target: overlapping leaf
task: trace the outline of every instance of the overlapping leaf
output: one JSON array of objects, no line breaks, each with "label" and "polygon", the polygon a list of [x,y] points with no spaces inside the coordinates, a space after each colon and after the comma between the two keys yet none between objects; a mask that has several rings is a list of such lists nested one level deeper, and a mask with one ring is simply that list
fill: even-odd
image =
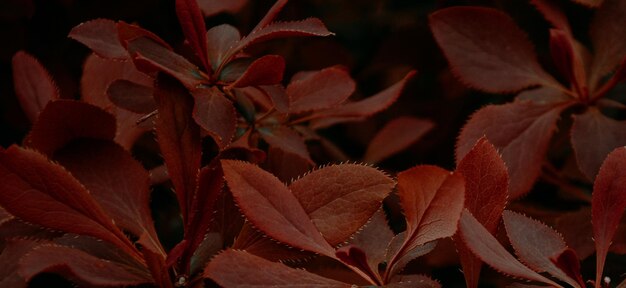
[{"label": "overlapping leaf", "polygon": [[377,163],[407,148],[420,139],[423,135],[427,133],[434,127],[434,123],[430,121],[407,116],[396,118],[389,122],[373,137],[368,146],[362,161],[370,163]]},{"label": "overlapping leaf", "polygon": [[209,89],[202,88],[194,90],[190,93],[194,96],[195,102],[193,109],[193,118],[198,125],[208,132],[211,137],[213,138],[220,148],[226,147],[232,140],[234,136],[236,127],[237,115],[233,105],[219,89],[213,87]]},{"label": "overlapping leaf", "polygon": [[29,54],[23,51],[19,51],[13,56],[12,61],[13,82],[18,99],[24,112],[31,122],[35,122],[40,113],[50,101],[55,100],[60,98],[60,94],[58,89],[52,78],[46,69],[40,64],[38,60]]},{"label": "overlapping leaf", "polygon": [[289,99],[289,109],[291,113],[297,113],[306,111],[310,111],[328,108],[335,106],[345,101],[355,90],[356,84],[347,72],[343,69],[339,67],[330,67],[311,74],[304,78],[300,79],[292,80],[286,88],[286,92]]},{"label": "overlapping leaf", "polygon": [[68,36],[90,48],[93,52],[106,59],[114,59],[121,60],[126,59],[130,56],[120,42],[118,32],[117,25],[114,21],[106,19],[96,19],[82,23],[72,29]]},{"label": "overlapping leaf", "polygon": [[185,37],[208,72],[211,71],[207,53],[208,49],[207,46],[206,27],[203,16],[196,0],[178,0],[175,2],[176,12]]},{"label": "overlapping leaf", "polygon": [[591,41],[593,45],[594,55],[591,71],[591,83],[592,87],[605,76],[614,70],[622,61],[626,54],[626,41],[623,36],[626,34],[626,19],[623,17],[626,12],[626,2],[617,0],[597,1],[595,2],[603,4],[597,11],[593,18],[590,29]]}]

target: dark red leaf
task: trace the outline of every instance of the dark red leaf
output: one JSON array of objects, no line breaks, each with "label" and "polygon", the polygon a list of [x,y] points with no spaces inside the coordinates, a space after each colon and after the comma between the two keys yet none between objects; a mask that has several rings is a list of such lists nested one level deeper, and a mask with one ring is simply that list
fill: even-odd
[{"label": "dark red leaf", "polygon": [[235,135],[237,116],[234,106],[219,89],[213,87],[209,89],[202,88],[190,91],[195,99],[193,111],[193,118],[198,125],[208,132],[218,145],[222,149],[226,147],[232,140]]},{"label": "dark red leaf", "polygon": [[20,288],[24,288],[28,287],[27,279],[20,276],[17,272],[19,260],[37,246],[41,244],[33,240],[15,239],[3,239],[3,243],[4,248],[0,254],[0,273],[0,286],[5,287]]},{"label": "dark red leaf", "polygon": [[317,228],[331,245],[336,245],[346,240],[367,222],[380,207],[383,199],[390,193],[394,186],[394,181],[382,172],[374,168],[363,165],[353,164],[342,164],[338,165],[327,166],[309,173],[292,183],[289,187]]},{"label": "dark red leaf", "polygon": [[295,131],[285,126],[276,126],[274,127],[264,127],[258,128],[259,133],[270,146],[298,156],[305,160],[311,164],[313,163],[309,155],[306,144],[302,136],[301,136]]},{"label": "dark red leaf", "polygon": [[467,85],[489,92],[496,93],[514,92],[530,86],[541,85],[551,86],[560,85],[552,77],[543,70],[538,62],[532,45],[525,34],[507,14],[491,8],[473,7],[453,7],[440,10],[430,15],[429,22],[435,38],[446,56],[454,73]]},{"label": "dark red leaf", "polygon": [[108,87],[106,92],[110,101],[119,107],[138,114],[146,114],[156,110],[156,107],[153,96],[153,91],[152,87],[148,87],[134,82],[122,79],[118,79],[111,83]]},{"label": "dark red leaf", "polygon": [[267,55],[255,60],[255,61],[250,64],[241,77],[231,84],[229,85],[232,87],[241,87],[278,84],[282,81],[285,66],[285,61],[283,57],[276,55]]},{"label": "dark red leaf", "polygon": [[252,164],[231,160],[222,160],[222,165],[228,186],[242,212],[253,225],[274,239],[285,244],[298,248],[328,256],[334,257],[334,250],[317,229],[298,200],[290,190],[274,176]]},{"label": "dark red leaf", "polygon": [[310,159],[303,158],[302,156],[288,152],[278,147],[270,146],[268,150],[267,157],[264,167],[283,182],[287,183],[305,174],[313,168],[314,164]]},{"label": "dark red leaf", "polygon": [[378,277],[378,269],[374,270],[370,268],[366,254],[363,250],[358,247],[351,244],[337,248],[336,254],[337,258],[346,264],[352,266],[366,274],[366,275],[372,279],[376,279]]},{"label": "dark red leaf", "polygon": [[112,115],[97,107],[89,104],[72,100],[57,100],[47,105],[40,115],[39,119],[33,126],[29,134],[24,142],[29,147],[33,148],[46,155],[50,156],[56,151],[75,139],[84,138],[111,140],[115,137],[116,129],[116,123],[115,119]]},{"label": "dark red leaf", "polygon": [[457,161],[463,158],[472,148],[478,139],[485,137],[499,150],[507,166],[510,177],[509,194],[512,199],[519,198],[528,192],[533,185],[540,172],[551,137],[556,128],[556,123],[562,110],[567,107],[570,103],[557,103],[541,105],[525,101],[519,101],[507,104],[486,106],[474,113],[463,129],[458,139],[456,151]]},{"label": "dark red leaf", "polygon": [[405,231],[394,236],[387,247],[386,256],[387,263],[392,263],[391,265],[387,265],[387,269],[386,274],[387,278],[397,276],[412,261],[431,252],[436,248],[438,241],[431,241],[407,251],[393,262],[394,258],[398,252],[402,249],[406,239],[407,232]]},{"label": "dark red leaf", "polygon": [[602,275],[608,250],[626,207],[626,172],[626,148],[621,147],[616,149],[607,156],[599,171],[594,184],[594,188],[592,196],[592,209],[593,239],[595,240],[596,252],[596,283],[602,282]]},{"label": "dark red leaf", "polygon": [[190,217],[189,212],[190,204],[193,199],[192,195],[196,189],[196,178],[200,167],[202,146],[201,148],[200,127],[192,120],[193,100],[185,88],[173,79],[160,75],[157,79],[154,96],[159,111],[156,121],[156,132],[159,146],[176,192],[185,224]]},{"label": "dark red leaf", "polygon": [[557,218],[554,226],[563,236],[566,242],[571,248],[575,250],[577,255],[583,260],[592,255],[595,251],[595,243],[593,240],[593,229],[591,221],[591,209],[585,208],[573,212],[564,213]]},{"label": "dark red leaf", "polygon": [[216,70],[222,65],[227,52],[232,47],[242,38],[237,28],[228,24],[223,24],[211,28],[206,32],[206,36],[208,44],[208,55],[213,69]]},{"label": "dark red leaf", "polygon": [[[586,287],[586,284],[582,277],[581,273],[580,260],[576,254],[576,252],[570,248],[566,248],[568,249],[563,250],[560,254],[556,255],[550,259],[556,266],[573,279],[575,279],[579,286],[580,287]],[[576,285],[573,286],[576,287]]]},{"label": "dark red leaf", "polygon": [[441,288],[441,284],[438,282],[426,276],[422,275],[397,275],[396,277],[392,278],[390,283],[384,286],[390,288]]},{"label": "dark red leaf", "polygon": [[571,135],[571,141],[579,168],[585,175],[589,179],[593,181],[597,174],[603,161],[609,153],[618,147],[626,145],[626,121],[619,121],[606,117],[596,108],[590,107],[584,114],[573,115],[574,122],[572,126]]},{"label": "dark red leaf", "polygon": [[594,8],[599,6],[606,0],[573,0],[573,1],[584,5],[589,7]]},{"label": "dark red leaf", "polygon": [[[486,229],[490,234],[495,235],[503,212],[507,202],[508,194],[508,174],[505,164],[498,153],[494,146],[489,143],[485,138],[481,138],[459,163],[456,172],[462,174],[465,180],[465,206]],[[455,242],[463,269],[463,273],[468,287],[477,287],[479,277],[482,265],[480,259],[476,258],[460,238],[455,238]]]},{"label": "dark red leaf", "polygon": [[516,259],[499,243],[497,239],[476,220],[467,209],[464,209],[459,224],[459,235],[472,252],[483,261],[499,272],[512,276],[540,282],[559,287],[559,285],[552,281],[537,273],[525,266]]},{"label": "dark red leaf", "polygon": [[294,80],[287,86],[286,91],[289,101],[289,111],[292,113],[298,113],[307,111],[320,110],[336,106],[344,102],[355,90],[356,84],[346,70],[339,67],[331,67],[313,73],[306,78]]},{"label": "dark red leaf", "polygon": [[248,0],[221,0],[217,1],[213,0],[198,0],[198,5],[206,17],[210,17],[224,12],[231,13],[231,14],[236,13],[242,9],[248,2]]},{"label": "dark red leaf", "polygon": [[407,116],[403,116],[394,119],[388,122],[384,127],[380,129],[370,142],[362,161],[375,164],[409,147],[420,139],[434,127],[434,122]]},{"label": "dark red leaf", "polygon": [[130,41],[144,37],[148,38],[169,50],[173,50],[173,48],[163,40],[155,34],[134,24],[128,24],[123,21],[119,21],[117,24],[118,36],[121,44],[127,49]]},{"label": "dark red leaf", "polygon": [[23,51],[18,51],[12,59],[13,84],[20,104],[24,112],[30,121],[34,123],[40,113],[49,102],[60,98],[60,94],[58,89],[52,78],[48,72],[40,63],[37,59]]},{"label": "dark red leaf", "polygon": [[250,287],[293,287],[294,283],[299,283],[304,286],[309,287],[323,287],[327,288],[338,287],[346,288],[351,287],[351,285],[316,275],[301,269],[295,269],[279,263],[271,262],[243,251],[233,250],[226,250],[214,258],[206,268],[203,275],[213,280],[223,287],[241,287],[245,286]]},{"label": "dark red leaf", "polygon": [[379,264],[386,260],[386,255],[387,249],[394,235],[388,224],[383,210],[379,209],[372,217],[362,230],[361,230],[348,242],[362,249],[367,256],[367,261],[371,271],[378,271]]},{"label": "dark red leaf", "polygon": [[129,56],[124,46],[120,43],[117,26],[116,22],[108,19],[96,19],[82,23],[72,29],[69,34],[68,37],[73,39],[81,43],[90,48],[93,52],[102,57],[108,59],[115,59],[120,60],[127,59]]},{"label": "dark red leaf", "polygon": [[176,8],[176,13],[186,39],[202,62],[202,64],[207,70],[208,75],[212,72],[207,53],[208,53],[206,31],[206,25],[204,21],[204,18],[196,0],[176,0],[175,4]]},{"label": "dark red leaf", "polygon": [[503,213],[503,220],[509,240],[520,260],[534,270],[540,273],[546,272],[555,277],[575,287],[579,287],[577,281],[569,276],[552,262],[551,258],[558,255],[567,248],[566,244],[560,234],[559,234],[551,228],[540,222],[529,218],[523,215],[508,210]]},{"label": "dark red leaf", "polygon": [[624,1],[614,0],[601,1],[597,0],[583,0],[587,2],[594,2],[598,4],[603,3],[595,14],[592,21],[590,28],[591,41],[593,45],[593,49],[594,53],[590,76],[590,86],[597,88],[600,80],[615,69],[626,55],[626,40],[622,36],[626,34],[626,20],[623,16],[626,12],[626,4]]},{"label": "dark red leaf", "polygon": [[559,6],[556,1],[552,0],[530,0],[531,4],[535,6],[537,9],[552,26],[565,32],[571,37],[571,28],[568,20],[565,14]]}]

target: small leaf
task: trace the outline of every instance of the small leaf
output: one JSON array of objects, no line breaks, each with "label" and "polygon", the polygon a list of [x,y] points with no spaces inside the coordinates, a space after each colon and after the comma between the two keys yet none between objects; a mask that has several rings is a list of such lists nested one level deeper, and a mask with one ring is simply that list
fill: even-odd
[{"label": "small leaf", "polygon": [[557,287],[561,286],[537,273],[525,266],[516,259],[499,243],[497,239],[476,220],[467,209],[464,209],[459,223],[459,234],[463,240],[473,253],[483,261],[499,272],[512,276],[545,283]]},{"label": "small leaf", "polygon": [[342,164],[338,165],[327,166],[311,172],[291,183],[289,187],[317,228],[326,239],[333,246],[345,241],[368,221],[380,207],[383,199],[390,193],[394,186],[394,181],[382,172],[374,168],[356,164]]},{"label": "small leaf", "polygon": [[83,44],[91,49],[96,54],[106,59],[113,59],[120,60],[127,59],[129,56],[124,46],[120,43],[117,26],[116,22],[108,19],[96,19],[82,23],[72,29],[69,34],[68,37],[73,39]]},{"label": "small leaf", "polygon": [[[208,51],[208,55],[213,69],[216,70],[222,65],[227,52],[231,48],[242,38],[237,28],[228,24],[223,24],[211,28],[206,33]],[[216,2],[214,1],[206,1],[209,2]],[[221,2],[227,2],[226,0]]]},{"label": "small leaf", "polygon": [[134,82],[122,79],[118,79],[111,83],[108,87],[106,92],[110,101],[119,107],[138,114],[146,114],[156,110],[156,107],[153,96],[153,91],[152,87],[148,87]]},{"label": "small leaf", "polygon": [[567,248],[566,244],[560,234],[544,224],[520,214],[506,210],[503,215],[503,220],[509,240],[520,260],[537,272],[541,273],[546,272],[555,277],[575,287],[580,287],[577,282],[569,276],[552,262],[551,258],[558,255]]},{"label": "small leaf", "polygon": [[265,85],[271,85],[280,83],[282,80],[285,67],[285,61],[283,57],[276,55],[267,55],[257,59],[251,63],[241,77],[229,86],[242,88],[243,87]]},{"label": "small leaf", "polygon": [[316,275],[301,269],[295,269],[279,263],[271,262],[243,251],[233,250],[226,250],[214,258],[206,268],[203,275],[213,280],[223,287],[293,287],[294,283],[298,283],[303,286],[315,288],[318,287],[330,288],[334,287],[349,288],[351,285]]},{"label": "small leaf", "polygon": [[553,86],[560,84],[543,70],[538,62],[532,45],[525,34],[507,14],[491,8],[473,7],[453,7],[440,10],[429,16],[429,22],[435,38],[450,63],[451,69],[463,82],[472,87],[493,93],[499,93],[514,92],[530,86],[541,85]]},{"label": "small leaf", "polygon": [[207,69],[207,73],[211,73],[211,65],[209,61],[207,53],[208,49],[207,47],[206,26],[203,16],[196,0],[176,0],[175,3],[177,16],[185,37],[195,52],[202,62],[202,64]]},{"label": "small leaf", "polygon": [[55,100],[60,98],[60,94],[57,87],[49,73],[40,63],[37,59],[23,51],[19,51],[12,58],[13,85],[20,104],[24,112],[30,121],[34,123],[40,113],[50,101]]},{"label": "small leaf", "polygon": [[590,107],[585,113],[572,116],[574,120],[571,132],[571,141],[579,168],[589,180],[594,180],[604,160],[609,153],[618,147],[626,145],[626,121],[619,121],[606,117],[596,108]]},{"label": "small leaf", "polygon": [[621,147],[616,149],[607,156],[602,165],[596,178],[592,195],[592,209],[593,239],[595,240],[596,252],[596,283],[600,283],[608,250],[626,207],[626,172],[626,148]]},{"label": "small leaf", "polygon": [[493,105],[484,107],[473,114],[468,122],[464,127],[458,139],[456,151],[457,163],[469,152],[478,139],[485,137],[498,149],[508,168],[510,178],[509,189],[510,198],[515,199],[521,197],[530,190],[539,174],[552,135],[556,128],[556,123],[562,110],[570,105],[570,102],[541,105],[524,101],[500,105]]},{"label": "small leaf", "polygon": [[289,109],[291,113],[298,113],[308,111],[319,110],[332,107],[342,103],[355,91],[356,84],[347,71],[338,67],[331,67],[313,73],[304,79],[292,80],[285,90],[289,99]]},{"label": "small leaf", "polygon": [[434,127],[434,123],[428,120],[424,120],[412,117],[407,116],[396,118],[387,123],[382,129],[380,129],[370,142],[362,161],[375,164],[378,163],[407,148],[420,139]]},{"label": "small leaf", "polygon": [[313,162],[309,155],[306,144],[302,136],[301,136],[295,131],[285,126],[276,126],[274,127],[263,127],[258,129],[258,130],[263,138],[270,146],[298,156],[312,164]]},{"label": "small leaf", "polygon": [[222,160],[222,166],[228,186],[242,212],[253,225],[274,239],[288,245],[324,255],[334,257],[334,250],[323,237],[315,226],[298,200],[287,187],[272,175],[253,164],[231,160]]},{"label": "small leaf", "polygon": [[225,148],[232,140],[236,133],[237,115],[233,104],[216,86],[209,89],[202,88],[190,91],[195,99],[195,103],[193,109],[193,118],[197,124],[209,133],[221,149]]}]

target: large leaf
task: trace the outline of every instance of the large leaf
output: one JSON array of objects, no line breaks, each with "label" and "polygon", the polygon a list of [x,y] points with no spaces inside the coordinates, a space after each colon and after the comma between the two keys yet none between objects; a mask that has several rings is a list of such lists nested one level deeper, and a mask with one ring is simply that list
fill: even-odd
[{"label": "large leaf", "polygon": [[556,124],[561,111],[568,105],[558,103],[541,105],[525,101],[520,101],[507,104],[486,106],[474,113],[463,129],[458,139],[456,151],[457,161],[461,160],[472,148],[478,139],[485,137],[498,149],[508,168],[510,179],[509,190],[510,198],[515,199],[521,197],[530,190],[540,172],[551,137],[556,128]]},{"label": "large leaf", "polygon": [[[493,235],[495,235],[503,211],[506,205],[508,196],[508,175],[505,164],[498,153],[494,146],[489,143],[485,138],[481,138],[467,155],[460,161],[456,171],[464,176],[465,180],[465,206],[486,229]],[[477,287],[479,277],[482,265],[480,259],[476,258],[459,238],[455,238],[455,243],[459,254],[464,276],[468,287]]]},{"label": "large leaf", "polygon": [[41,154],[12,145],[9,149],[0,152],[0,188],[3,192],[0,196],[0,205],[13,215],[29,222],[53,229],[79,234],[92,236],[114,244],[131,254],[136,252],[124,234],[116,227],[111,219],[83,186],[61,166],[50,162]]},{"label": "large leaf", "polygon": [[478,222],[467,209],[464,209],[459,224],[459,235],[473,253],[483,261],[499,272],[512,276],[545,283],[557,287],[561,286],[528,268],[521,263],[516,259],[499,243],[497,239]]},{"label": "large leaf", "polygon": [[325,288],[338,287],[349,288],[351,285],[316,275],[301,269],[295,269],[279,263],[271,262],[243,251],[233,250],[226,250],[214,258],[206,268],[203,275],[213,280],[223,287],[293,287],[296,282],[300,286]]},{"label": "large leaf", "polygon": [[190,216],[188,210],[191,206],[192,196],[196,188],[196,178],[200,167],[202,146],[201,146],[200,129],[192,118],[193,100],[185,88],[173,79],[161,75],[157,79],[154,97],[157,104],[159,114],[156,120],[156,132],[159,146],[176,192],[185,224]]},{"label": "large leaf", "polygon": [[492,93],[514,92],[530,86],[539,85],[545,85],[550,86],[559,84],[543,70],[538,62],[532,45],[525,34],[508,15],[495,9],[478,7],[453,7],[440,10],[430,15],[429,20],[431,28],[436,40],[446,56],[454,73],[467,85]]},{"label": "large leaf", "polygon": [[626,39],[622,36],[626,35],[626,18],[623,17],[626,12],[626,2],[617,0],[606,0],[594,15],[590,28],[591,40],[594,52],[591,73],[591,86],[597,88],[598,81],[611,72],[618,66],[626,55]]},{"label": "large leaf", "polygon": [[394,119],[387,123],[377,133],[370,142],[362,161],[369,163],[377,163],[409,147],[427,133],[434,127],[434,123],[430,121],[407,116],[403,116]]},{"label": "large leaf", "polygon": [[537,272],[541,273],[546,272],[559,279],[575,287],[580,287],[577,282],[569,276],[552,262],[551,258],[555,258],[568,247],[559,233],[544,224],[538,221],[529,218],[521,214],[506,210],[502,216],[509,240],[520,260]]},{"label": "large leaf", "polygon": [[60,98],[59,90],[47,70],[40,64],[38,60],[29,54],[23,51],[19,51],[13,56],[12,61],[13,82],[19,102],[24,112],[31,122],[35,122],[39,114],[44,108],[48,102],[55,100]]},{"label": "large leaf", "polygon": [[83,44],[91,49],[95,53],[103,58],[121,60],[126,59],[130,56],[120,42],[118,32],[117,25],[114,21],[106,19],[96,19],[82,23],[72,29],[69,34],[68,37],[73,39]]},{"label": "large leaf", "polygon": [[253,225],[277,241],[294,247],[328,256],[334,257],[334,250],[321,234],[294,195],[282,182],[272,175],[253,164],[232,160],[222,160],[222,165],[228,186],[242,212]]},{"label": "large leaf", "polygon": [[319,110],[335,106],[345,101],[355,90],[356,84],[346,70],[339,67],[331,67],[313,73],[302,79],[292,80],[290,84],[286,87],[286,92],[289,99],[289,109],[291,113],[298,113],[306,111]]},{"label": "large leaf", "polygon": [[608,250],[626,207],[626,172],[626,148],[622,147],[616,149],[608,155],[601,167],[595,181],[592,197],[592,210],[593,238],[595,241],[597,259],[596,268],[596,282],[600,283]]},{"label": "large leaf", "polygon": [[367,222],[380,207],[383,199],[390,193],[394,186],[394,181],[382,172],[374,168],[356,164],[342,164],[338,165],[327,166],[309,173],[292,183],[289,187],[295,196],[317,228],[331,245],[336,245],[346,240]]},{"label": "large leaf", "polygon": [[242,75],[236,81],[231,84],[232,87],[243,87],[265,85],[270,85],[279,84],[282,80],[286,64],[284,58],[278,55],[266,55],[254,61],[250,64]]},{"label": "large leaf", "polygon": [[185,37],[201,61],[203,66],[207,69],[207,73],[211,73],[211,64],[209,64],[206,31],[206,25],[204,21],[204,18],[196,0],[176,0],[175,4],[177,16]]},{"label": "large leaf", "polygon": [[192,94],[195,100],[193,111],[193,118],[198,125],[208,132],[218,145],[222,149],[226,147],[232,140],[235,134],[237,119],[237,115],[232,102],[216,87],[212,87],[207,89],[203,88],[192,90]]},{"label": "large leaf", "polygon": [[571,132],[571,141],[575,152],[578,165],[580,169],[590,180],[594,180],[604,160],[609,153],[618,147],[626,145],[626,121],[618,121],[604,116],[598,109],[591,107],[585,113],[573,116],[574,120]]}]

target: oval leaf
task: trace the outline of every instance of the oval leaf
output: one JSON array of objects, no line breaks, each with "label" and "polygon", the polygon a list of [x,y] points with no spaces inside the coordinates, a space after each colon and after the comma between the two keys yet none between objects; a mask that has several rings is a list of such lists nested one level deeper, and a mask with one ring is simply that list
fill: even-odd
[{"label": "oval leaf", "polygon": [[96,54],[106,59],[114,59],[121,60],[126,59],[130,56],[124,47],[120,42],[116,22],[106,19],[96,19],[82,23],[72,29],[69,34],[68,37],[73,39],[83,44],[91,49]]},{"label": "oval leaf", "polygon": [[226,147],[232,140],[235,134],[237,119],[237,115],[232,102],[216,87],[208,89],[201,88],[191,91],[195,101],[193,112],[193,118],[198,125],[208,132],[211,137],[213,138],[220,148]]},{"label": "oval leaf", "polygon": [[49,102],[60,98],[59,90],[48,72],[40,63],[37,59],[23,51],[19,51],[12,57],[13,82],[18,100],[24,112],[30,121],[34,123],[40,113]]},{"label": "oval leaf", "polygon": [[346,70],[339,67],[330,67],[314,73],[303,79],[294,80],[287,86],[286,91],[290,104],[289,109],[291,113],[298,113],[308,111],[324,109],[335,106],[345,101],[355,90],[356,84]]}]

